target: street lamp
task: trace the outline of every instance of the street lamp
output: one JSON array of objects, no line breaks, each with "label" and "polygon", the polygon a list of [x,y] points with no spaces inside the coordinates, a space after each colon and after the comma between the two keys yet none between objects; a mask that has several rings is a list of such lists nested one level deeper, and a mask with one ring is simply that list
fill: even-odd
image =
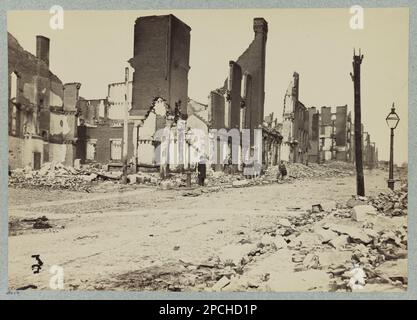
[{"label": "street lamp", "polygon": [[393,154],[394,134],[394,130],[397,126],[400,120],[400,119],[396,112],[395,111],[394,102],[392,105],[391,111],[386,118],[386,121],[388,126],[391,130],[390,141],[390,154],[389,171],[388,188],[394,191],[393,166],[394,168],[393,159]]}]

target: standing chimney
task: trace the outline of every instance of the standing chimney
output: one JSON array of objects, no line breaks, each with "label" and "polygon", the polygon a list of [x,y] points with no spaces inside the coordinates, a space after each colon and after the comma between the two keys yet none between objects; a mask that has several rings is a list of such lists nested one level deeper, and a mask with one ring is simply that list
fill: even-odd
[{"label": "standing chimney", "polygon": [[49,50],[50,42],[49,38],[47,38],[43,36],[37,35],[36,38],[36,56],[43,61],[49,66]]}]

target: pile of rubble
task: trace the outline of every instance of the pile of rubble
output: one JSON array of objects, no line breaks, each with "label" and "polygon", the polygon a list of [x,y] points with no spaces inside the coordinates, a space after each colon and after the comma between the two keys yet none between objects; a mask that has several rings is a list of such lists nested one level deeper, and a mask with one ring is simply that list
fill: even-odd
[{"label": "pile of rubble", "polygon": [[[339,205],[330,214],[325,212],[318,217],[312,212],[308,214],[299,216],[291,223],[297,227],[294,234],[300,234],[290,241],[294,252],[292,261],[296,264],[295,271],[304,271],[309,269],[324,270],[330,277],[330,291],[348,291],[362,289],[372,290],[377,287],[385,286],[391,290],[395,288],[402,289],[406,288],[408,283],[407,266],[407,219],[401,215],[407,215],[406,202],[402,209],[401,214],[392,214],[396,202],[403,203],[400,199],[406,199],[406,187],[404,186],[394,193],[380,194],[376,199],[369,199],[365,197],[352,197],[345,206]],[[384,212],[384,207],[387,208],[387,203],[391,205],[389,211]]]},{"label": "pile of rubble", "polygon": [[107,172],[95,166],[84,166],[78,169],[70,166],[65,166],[61,163],[57,162],[47,162],[42,165],[41,169],[37,170],[33,170],[29,167],[22,169],[16,169],[11,172],[8,182],[9,186],[24,188],[49,189],[54,189],[78,191],[90,192],[93,186],[91,182],[98,180],[112,180],[116,181],[120,179],[122,173],[115,173]]},{"label": "pile of rubble", "polygon": [[[224,248],[219,254],[217,265],[222,263],[229,266],[229,274],[217,277],[217,282],[213,284],[211,290],[216,291],[254,290],[259,291],[294,289],[296,285],[293,280],[310,285],[318,290],[339,291],[372,290],[404,290],[408,285],[407,262],[407,221],[405,217],[381,216],[375,207],[370,204],[374,201],[364,197],[354,197],[345,205],[337,204],[333,201],[323,204],[313,205],[311,209],[288,218],[279,218],[274,227],[262,230],[255,230],[260,237],[260,242],[243,239],[237,244],[232,244]],[[280,263],[292,266],[294,272],[282,277],[268,261],[280,261]],[[393,194],[379,195],[378,200],[390,198],[394,202],[404,194],[405,188]],[[290,283],[286,284],[282,281],[286,276],[292,277]],[[269,273],[263,273],[263,266]]]},{"label": "pile of rubble", "polygon": [[8,185],[13,187],[24,188],[49,189],[65,189],[69,190],[90,192],[91,188],[90,180],[79,174],[77,170],[71,167],[66,167],[59,163],[45,163],[40,170],[32,170],[27,168],[23,169],[17,169],[12,171],[8,181]]},{"label": "pile of rubble", "polygon": [[369,203],[373,205],[381,214],[389,216],[396,216],[407,215],[408,203],[408,187],[405,183],[400,189],[389,193],[381,193],[376,197],[370,199]]},{"label": "pile of rubble", "polygon": [[287,164],[287,168],[288,174],[290,178],[300,179],[304,179],[324,177],[345,176],[351,175],[354,173],[352,165],[344,162],[335,161],[324,164],[318,165],[320,164],[313,163],[306,165],[299,163],[291,163]]},{"label": "pile of rubble", "polygon": [[37,217],[31,218],[25,218],[11,217],[9,220],[9,229],[8,227],[9,236],[14,236],[27,233],[27,232],[31,232],[35,229],[41,230],[57,228],[63,229],[66,228],[62,225],[59,225],[50,221],[45,215]]},{"label": "pile of rubble", "polygon": [[161,182],[160,174],[151,172],[150,173],[144,172],[138,172],[133,174],[129,174],[127,177],[128,183],[133,184],[140,184],[151,185],[155,186],[160,184]]},{"label": "pile of rubble", "polygon": [[[243,176],[242,173],[230,174],[223,171],[215,171],[207,167],[207,175],[205,185],[211,189],[234,188],[239,188],[276,183],[286,183],[282,180],[277,180],[278,170],[278,166],[270,166],[261,175],[250,178]],[[289,178],[285,181],[290,181],[293,179],[303,179],[340,176],[347,176],[353,174],[352,165],[342,162],[335,161],[324,165],[313,164],[307,165],[296,163],[287,164],[287,168],[289,173]],[[162,189],[171,189],[179,187],[186,187],[186,181],[187,177],[185,173],[173,173],[169,178],[162,180],[155,176],[151,178],[152,184],[159,186]],[[195,186],[197,183],[197,172],[193,171],[191,175],[191,184]],[[134,177],[141,174],[131,175]]]}]

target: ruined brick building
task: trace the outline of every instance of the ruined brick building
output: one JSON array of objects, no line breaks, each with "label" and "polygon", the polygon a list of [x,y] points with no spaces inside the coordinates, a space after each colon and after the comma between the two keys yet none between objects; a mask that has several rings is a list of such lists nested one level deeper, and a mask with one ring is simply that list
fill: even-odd
[{"label": "ruined brick building", "polygon": [[[125,82],[113,83],[109,85],[107,98],[103,100],[101,112],[92,123],[90,114],[97,114],[97,108],[91,100],[87,102],[89,111],[82,112],[82,118],[89,120],[83,122],[79,129],[79,134],[85,142],[80,144],[79,154],[82,161],[93,161],[101,163],[107,163],[113,166],[121,166],[123,150],[123,119],[125,103],[127,103],[129,114],[127,151],[129,162],[135,169],[154,169],[159,167],[161,162],[170,163],[171,169],[175,169],[184,164],[185,151],[179,147],[181,140],[176,134],[178,127],[185,128],[187,117],[190,34],[191,28],[173,15],[139,17],[136,21],[134,28],[134,48],[133,57],[128,61],[134,70],[132,80],[128,82],[127,89]],[[165,129],[172,132],[168,140],[155,134],[160,129]],[[159,148],[160,152],[156,155],[155,148]],[[163,170],[167,170],[168,163]]]},{"label": "ruined brick building", "polygon": [[[293,75],[293,79],[285,95],[282,127],[281,131],[283,138],[281,149],[281,159],[289,162],[314,163],[322,163],[333,160],[349,162],[354,162],[355,156],[354,149],[354,126],[351,113],[348,109],[348,105],[341,106],[337,106],[333,112],[331,107],[323,106],[319,110],[315,107],[306,108],[299,100],[299,75],[295,72]],[[377,150],[374,143],[370,141],[369,134],[363,132],[363,124],[362,126],[363,138],[362,140],[364,153],[363,157],[365,166],[370,167],[374,166],[377,162]]]},{"label": "ruined brick building", "polygon": [[274,113],[270,113],[269,115],[265,117],[264,122],[262,126],[262,130],[263,148],[262,146],[263,156],[262,154],[263,163],[267,166],[273,166],[278,164],[281,158],[281,146],[282,142],[281,127],[276,118],[274,118]]},{"label": "ruined brick building", "polygon": [[367,169],[372,169],[378,166],[378,150],[376,147],[375,142],[372,142],[370,134],[368,132],[364,132],[363,135],[363,161],[364,167],[369,168]]},{"label": "ruined brick building", "polygon": [[310,107],[309,109],[308,107],[309,119],[309,127],[308,127],[310,147],[308,151],[308,162],[313,163],[319,163],[320,156],[319,153],[320,142],[319,137],[319,132],[320,114],[318,110],[314,107]]},{"label": "ruined brick building", "polygon": [[[350,111],[348,111],[348,105],[337,106],[334,113],[331,107],[321,107],[320,112],[314,107],[308,108],[309,116],[310,144],[310,148],[308,153],[309,157],[309,162],[322,163],[328,161],[335,160],[354,163],[355,159],[354,130],[354,124],[352,120],[352,116]],[[371,141],[369,133],[364,131],[364,127],[362,123],[362,140],[363,158],[364,166],[371,168],[377,164],[377,149],[374,142]]]},{"label": "ruined brick building", "polygon": [[[121,168],[122,164],[123,146],[123,121],[126,105],[128,110],[128,130],[127,153],[128,161],[134,170],[160,170],[163,175],[169,170],[182,170],[185,164],[197,161],[197,150],[210,157],[217,170],[222,170],[233,159],[233,166],[240,171],[243,167],[243,160],[250,158],[265,166],[276,165],[280,159],[292,162],[321,162],[331,160],[354,161],[353,124],[346,106],[338,106],[333,114],[330,107],[322,107],[320,111],[313,107],[308,109],[299,99],[299,75],[295,72],[284,99],[283,122],[278,124],[273,114],[264,117],[265,59],[268,24],[263,18],[255,18],[253,22],[254,40],[236,61],[229,61],[229,73],[221,88],[211,91],[207,105],[188,98],[188,80],[190,49],[190,27],[172,15],[140,17],[136,20],[134,28],[134,53],[129,62],[134,71],[131,80],[127,70],[125,82],[109,83],[107,96],[100,99],[86,99],[79,96],[80,83],[64,83],[49,70],[49,39],[41,36],[36,37],[36,56],[24,50],[12,35],[8,34],[9,128],[9,165],[13,168],[29,166],[34,169],[39,169],[43,162],[56,161],[72,166],[75,159],[80,159],[82,163],[99,163]],[[377,150],[369,135],[364,134],[364,163],[370,168],[377,162]],[[209,142],[203,143],[189,133],[195,129],[207,134]],[[217,136],[209,135],[212,129],[218,129]],[[242,141],[249,141],[248,148],[244,149]],[[251,132],[244,137],[244,130]]]},{"label": "ruined brick building", "polygon": [[282,132],[283,139],[281,149],[281,159],[288,162],[294,162],[307,163],[309,156],[308,152],[310,148],[310,138],[309,134],[310,128],[310,116],[309,112],[302,102],[299,99],[299,74],[295,71],[293,74],[293,79],[289,87],[286,92],[284,99],[283,113]]},{"label": "ruined brick building", "polygon": [[53,161],[61,162],[67,165],[74,165],[77,136],[77,113],[78,95],[81,84],[77,83],[64,84],[49,68],[49,39],[42,36],[36,36],[36,56],[24,50],[13,36],[8,32],[8,103],[9,165],[12,169],[16,168],[29,167],[33,169],[39,169],[44,162]]},{"label": "ruined brick building", "polygon": [[320,113],[318,126],[319,130],[319,137],[320,141],[318,150],[314,150],[319,154],[319,161],[323,162],[331,160],[350,161],[351,159],[351,135],[353,128],[351,118],[351,113],[347,111],[347,106],[336,106],[336,112],[332,112],[332,108],[323,106]]},{"label": "ruined brick building", "polygon": [[[240,142],[234,143],[230,133],[240,131],[244,129],[250,129],[250,145],[256,149],[256,145],[254,133],[254,129],[262,129],[264,118],[265,74],[265,65],[266,45],[268,29],[268,23],[262,18],[255,18],[253,21],[254,39],[250,45],[236,61],[229,61],[229,74],[222,87],[218,89],[211,91],[209,99],[210,117],[210,128],[223,131],[218,136],[215,145],[217,159],[214,159],[216,163],[216,169],[220,170],[228,158],[238,159],[238,167],[241,163],[242,157],[249,157],[248,150],[242,150]],[[262,157],[261,150],[255,150],[253,154],[258,155],[258,161],[263,161],[265,164],[265,159],[259,160]],[[229,142],[226,144],[221,142],[221,140]],[[270,131],[264,130],[263,135]],[[257,137],[263,142],[262,136]]]}]

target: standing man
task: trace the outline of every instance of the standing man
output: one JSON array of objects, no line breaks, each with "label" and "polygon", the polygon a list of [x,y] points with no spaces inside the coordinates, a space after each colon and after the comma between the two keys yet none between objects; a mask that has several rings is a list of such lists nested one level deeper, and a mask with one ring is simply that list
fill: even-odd
[{"label": "standing man", "polygon": [[278,170],[278,176],[277,178],[279,181],[280,177],[283,181],[287,175],[287,169],[284,163],[285,162],[281,160]]},{"label": "standing man", "polygon": [[256,178],[260,176],[262,172],[262,166],[257,159],[256,161],[255,159],[254,164],[254,178]]},{"label": "standing man", "polygon": [[201,156],[198,165],[198,183],[200,186],[204,186],[204,182],[206,177],[206,165],[205,160],[203,156]]}]

